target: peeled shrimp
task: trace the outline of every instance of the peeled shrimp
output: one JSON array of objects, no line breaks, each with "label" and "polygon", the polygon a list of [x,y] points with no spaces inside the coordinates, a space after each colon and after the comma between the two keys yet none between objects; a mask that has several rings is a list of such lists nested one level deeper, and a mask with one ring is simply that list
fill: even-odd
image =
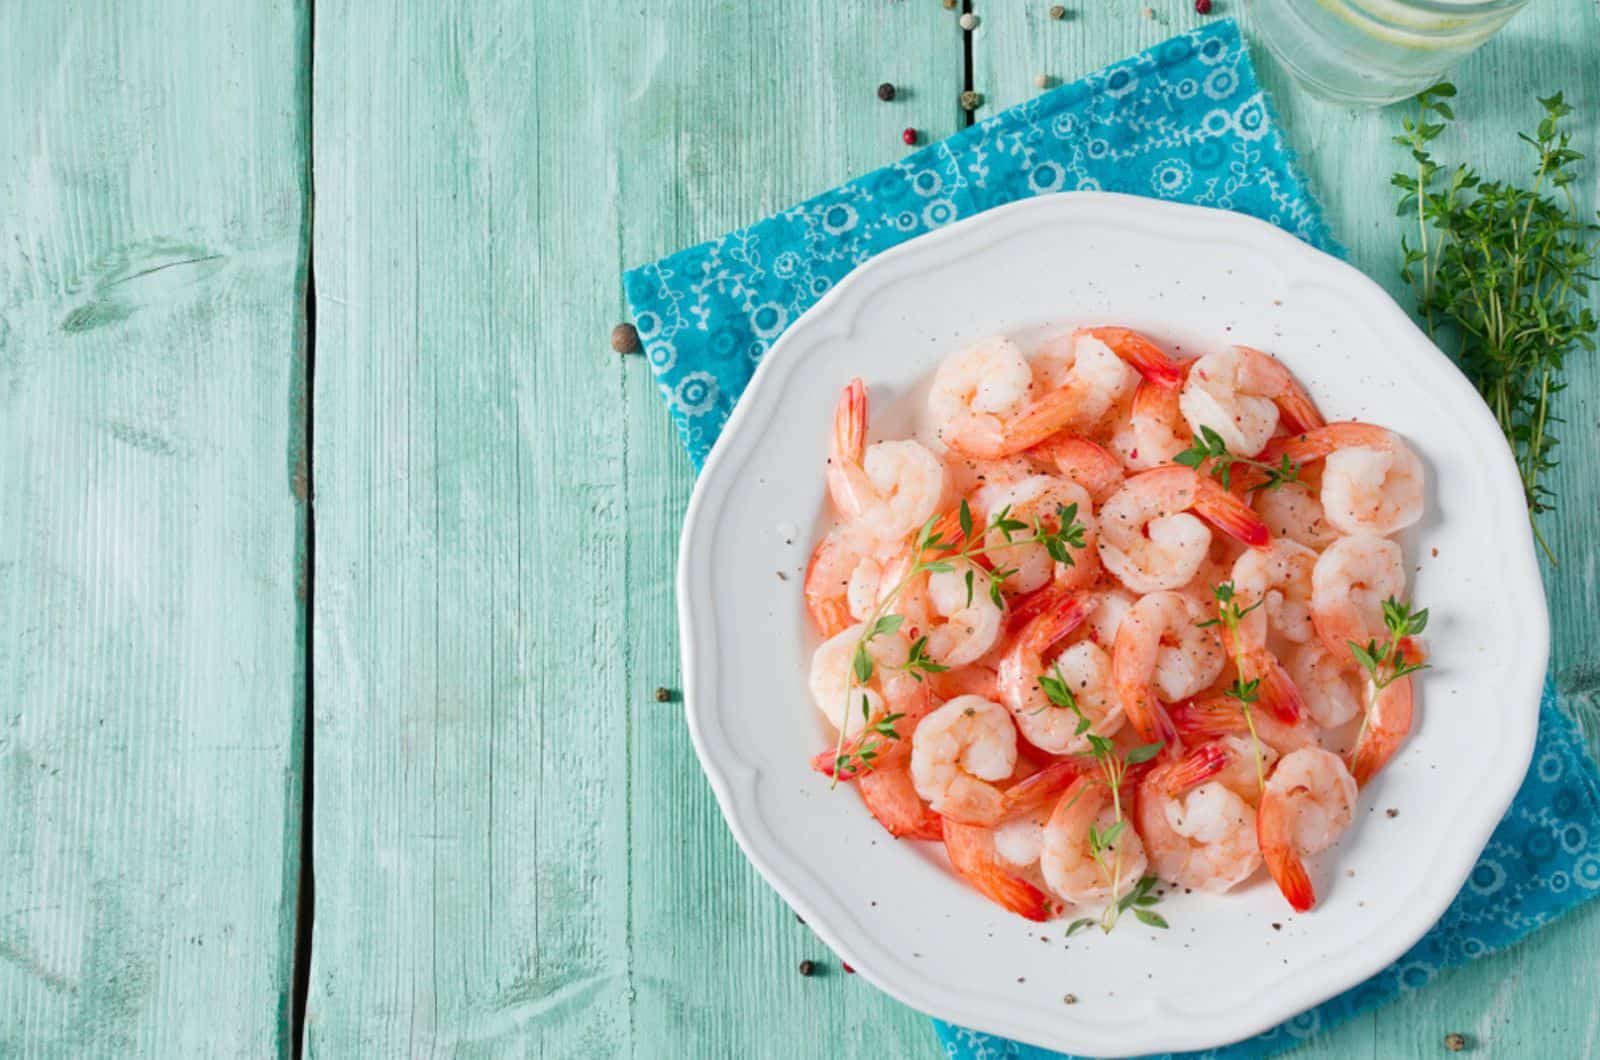
[{"label": "peeled shrimp", "polygon": [[873,557],[862,549],[858,536],[836,527],[822,539],[814,550],[806,571],[803,591],[810,616],[824,638],[832,637],[855,621],[865,618],[875,600],[881,573],[880,566]]},{"label": "peeled shrimp", "polygon": [[1083,776],[1063,793],[1045,828],[1039,864],[1047,885],[1059,896],[1080,906],[1118,899],[1145,874],[1148,864],[1145,849],[1134,826],[1124,827],[1108,851],[1102,852],[1099,862],[1094,858],[1089,841],[1088,828],[1093,824],[1103,832],[1117,821],[1111,793],[1100,780]]},{"label": "peeled shrimp", "polygon": [[1247,550],[1235,562],[1230,576],[1240,608],[1254,608],[1242,620],[1241,629],[1253,643],[1266,644],[1269,632],[1295,644],[1303,644],[1315,638],[1316,634],[1311,615],[1312,573],[1318,555],[1312,550],[1291,540],[1277,539],[1268,548]]},{"label": "peeled shrimp", "polygon": [[1178,735],[1162,704],[1190,697],[1208,686],[1221,672],[1225,661],[1222,643],[1214,627],[1203,627],[1197,624],[1212,617],[1209,609],[1192,597],[1172,592],[1157,592],[1141,598],[1124,617],[1116,637],[1113,658],[1113,680],[1127,718],[1145,741],[1162,740],[1175,749]]},{"label": "peeled shrimp", "polygon": [[1046,921],[1059,914],[1062,906],[1059,902],[1001,865],[996,854],[994,829],[988,826],[963,824],[946,817],[942,825],[946,851],[953,867],[959,875],[987,897],[1009,910],[1031,921]]},{"label": "peeled shrimp", "polygon": [[917,441],[883,441],[867,447],[867,394],[861,379],[855,379],[844,389],[837,406],[827,476],[831,497],[847,521],[878,541],[896,541],[922,526],[940,507],[947,489],[946,467],[937,456]]},{"label": "peeled shrimp", "polygon": [[[1163,353],[1134,333],[1115,328],[1084,331],[1074,335],[1074,364],[1055,387],[1026,401],[1026,388],[1034,382],[1031,367],[1027,383],[1019,391],[1015,358],[1022,354],[1006,340],[988,340],[959,354],[941,366],[929,404],[942,425],[944,442],[969,456],[992,459],[1024,451],[1069,426],[1093,424],[1109,409],[1117,397],[1102,348],[1146,375],[1164,376],[1174,369]],[[1003,372],[998,385],[984,374],[983,362],[989,362]],[[1095,367],[1078,371],[1078,362]]]},{"label": "peeled shrimp", "polygon": [[1357,783],[1339,757],[1325,750],[1307,748],[1289,753],[1281,759],[1267,781],[1257,815],[1258,842],[1270,873],[1292,908],[1302,913],[1315,905],[1315,891],[1301,859],[1329,848],[1350,825],[1357,796]]},{"label": "peeled shrimp", "polygon": [[1321,550],[1338,537],[1339,533],[1325,517],[1322,505],[1313,491],[1303,482],[1292,482],[1270,490],[1256,492],[1255,508],[1275,539],[1286,538],[1315,550]]},{"label": "peeled shrimp", "polygon": [[1176,455],[1188,447],[1192,440],[1181,413],[1177,390],[1145,381],[1140,383],[1134,394],[1126,422],[1112,435],[1110,446],[1129,470],[1138,471],[1151,469],[1171,462]]},{"label": "peeled shrimp", "polygon": [[1346,723],[1362,709],[1362,694],[1348,649],[1336,656],[1319,639],[1293,648],[1285,662],[1290,676],[1301,693],[1311,720],[1324,729],[1336,728]]},{"label": "peeled shrimp", "polygon": [[1388,539],[1372,535],[1356,535],[1341,538],[1327,548],[1315,562],[1312,577],[1312,616],[1316,630],[1331,654],[1342,657],[1349,656],[1351,642],[1364,646],[1383,631],[1382,601],[1402,596],[1405,585],[1405,573],[1401,546]]},{"label": "peeled shrimp", "polygon": [[866,627],[857,623],[846,628],[820,645],[813,654],[809,676],[809,687],[816,707],[836,730],[842,728],[847,739],[857,736],[873,720],[889,713],[920,715],[927,691],[910,675],[895,668],[904,664],[909,654],[909,643],[898,633],[878,636],[869,641],[867,649],[876,664],[871,680],[863,687],[854,680],[853,657]]},{"label": "peeled shrimp", "polygon": [[[974,497],[973,510],[986,523],[1004,508],[1008,517],[1031,525],[1041,522],[1052,529],[1060,527],[1059,509],[1075,506],[1075,519],[1085,527],[1085,548],[1072,550],[1073,565],[1057,564],[1041,542],[1008,545],[1001,530],[992,528],[986,532],[987,557],[995,566],[1011,571],[1000,584],[1007,593],[1028,593],[1054,581],[1067,587],[1079,587],[1091,583],[1098,573],[1098,562],[1094,548],[1095,515],[1089,494],[1073,481],[1046,475],[1035,475],[1011,485],[983,487]],[[1030,532],[1018,531],[1012,536],[1025,536]]]},{"label": "peeled shrimp", "polygon": [[1083,596],[1064,594],[1021,629],[999,667],[997,686],[1024,737],[1037,748],[1053,754],[1066,754],[1087,748],[1087,734],[1077,735],[1078,714],[1051,701],[1038,683],[1042,675],[1059,676],[1073,694],[1080,710],[1091,720],[1093,732],[1106,736],[1114,734],[1123,722],[1123,711],[1111,680],[1111,659],[1104,649],[1089,641],[1081,641],[1061,652],[1048,670],[1044,659],[1049,650],[1086,620],[1095,602]]},{"label": "peeled shrimp", "polygon": [[1083,332],[1075,332],[1046,343],[1031,359],[1036,386],[1043,390],[1071,388],[1080,395],[1081,403],[1073,421],[1077,426],[1088,427],[1103,419],[1113,406],[1131,394],[1139,379],[1135,370],[1105,343]]},{"label": "peeled shrimp", "polygon": [[[1366,684],[1366,716],[1350,759],[1350,770],[1358,786],[1364,786],[1387,762],[1409,733],[1413,723],[1413,694],[1412,678],[1408,675],[1394,680],[1381,690],[1377,690],[1369,680]],[[1420,656],[1413,645],[1402,641],[1401,652],[1404,662],[1420,662]]]},{"label": "peeled shrimp", "polygon": [[1192,364],[1182,389],[1179,405],[1191,430],[1198,436],[1203,426],[1218,432],[1233,455],[1252,457],[1259,453],[1277,429],[1280,417],[1292,431],[1307,431],[1324,423],[1313,402],[1287,369],[1272,356],[1249,347],[1236,346],[1224,351],[1206,354]]},{"label": "peeled shrimp", "polygon": [[993,835],[995,851],[1000,861],[1019,869],[1030,868],[1037,865],[1042,849],[1045,828],[1053,808],[1050,803],[1025,814],[1019,815],[996,826]]},{"label": "peeled shrimp", "polygon": [[1162,878],[1184,887],[1218,893],[1227,891],[1250,877],[1262,863],[1256,837],[1255,810],[1251,803],[1219,780],[1207,779],[1236,756],[1230,744],[1200,747],[1186,757],[1169,759],[1146,774],[1140,784],[1136,820],[1153,872]]},{"label": "peeled shrimp", "polygon": [[1004,625],[1005,614],[989,593],[989,573],[968,560],[950,559],[944,561],[949,570],[923,571],[906,580],[903,574],[915,565],[918,552],[908,547],[886,569],[881,583],[884,594],[900,584],[900,592],[893,602],[894,611],[906,619],[903,630],[911,636],[926,636],[925,655],[936,663],[949,668],[963,667],[985,655],[998,641]]},{"label": "peeled shrimp", "polygon": [[949,819],[967,823],[991,824],[1000,819],[1004,808],[1002,793],[993,783],[1010,777],[1017,763],[1016,731],[1010,715],[1002,705],[977,696],[962,696],[952,699],[926,716],[913,732],[910,772],[918,794],[938,813]]},{"label": "peeled shrimp", "polygon": [[1102,507],[1098,516],[1100,558],[1105,567],[1136,593],[1178,588],[1188,583],[1206,558],[1211,541],[1210,531],[1191,511],[1238,540],[1259,548],[1271,542],[1266,526],[1252,510],[1210,478],[1182,466],[1170,465],[1133,475]]},{"label": "peeled shrimp", "polygon": [[1299,465],[1318,459],[1325,459],[1320,500],[1328,523],[1348,534],[1365,533],[1388,535],[1416,523],[1422,515],[1425,499],[1425,473],[1420,459],[1395,433],[1374,425],[1346,420],[1274,442],[1263,454],[1262,461],[1277,462],[1284,454]]}]

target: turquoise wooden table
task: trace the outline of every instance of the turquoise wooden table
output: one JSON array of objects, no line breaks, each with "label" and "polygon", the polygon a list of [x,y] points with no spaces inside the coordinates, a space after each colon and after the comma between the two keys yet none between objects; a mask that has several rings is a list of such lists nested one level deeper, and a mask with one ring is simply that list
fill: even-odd
[{"label": "turquoise wooden table", "polygon": [[[417,4],[133,0],[118,5],[12,4],[0,11],[0,218],[0,807],[0,1056],[785,1056],[932,1055],[929,1021],[843,973],[738,854],[697,769],[679,707],[653,694],[678,680],[671,574],[691,473],[641,359],[610,353],[607,333],[623,317],[619,271],[740,224],[899,156],[904,126],[936,139],[961,128],[963,88],[983,93],[983,112],[1027,98],[1039,73],[1069,79],[1198,22],[1186,0],[1082,0],[1058,23],[1037,0],[969,0],[981,23],[967,34],[938,0],[658,0]],[[1495,1056],[1585,1057],[1600,1052],[1600,907],[1594,907],[1303,1048],[1298,1057],[1427,1057],[1455,1030]],[[1458,110],[1490,171],[1521,166],[1512,132],[1534,121],[1533,96],[1561,88],[1580,109],[1580,149],[1600,147],[1600,13],[1594,0],[1538,0],[1460,73]],[[1550,542],[1566,562],[1545,572],[1556,622],[1555,675],[1570,707],[1597,708],[1600,569],[1600,360],[1574,362]],[[1357,264],[1396,291],[1395,111],[1357,112],[1312,101],[1258,55],[1289,131]],[[892,104],[873,96],[882,80],[901,86]],[[1579,192],[1594,208],[1594,167]]]}]

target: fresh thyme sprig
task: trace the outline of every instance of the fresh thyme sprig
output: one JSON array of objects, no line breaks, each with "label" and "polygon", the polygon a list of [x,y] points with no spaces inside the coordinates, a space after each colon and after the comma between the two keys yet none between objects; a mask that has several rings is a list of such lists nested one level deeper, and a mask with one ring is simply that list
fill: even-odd
[{"label": "fresh thyme sprig", "polygon": [[[1398,212],[1416,219],[1417,243],[1402,237],[1402,278],[1412,287],[1418,315],[1434,340],[1453,345],[1457,361],[1490,407],[1513,449],[1531,518],[1552,509],[1555,495],[1542,478],[1556,466],[1553,400],[1562,389],[1564,357],[1576,347],[1594,352],[1596,317],[1582,302],[1588,295],[1600,226],[1579,214],[1571,188],[1582,155],[1570,147],[1571,137],[1559,124],[1573,111],[1560,93],[1538,100],[1545,112],[1533,135],[1518,134],[1537,156],[1530,187],[1482,179],[1472,167],[1441,165],[1429,147],[1455,117],[1448,100],[1457,94],[1453,85],[1443,82],[1417,96],[1418,115],[1405,118],[1395,143],[1407,148],[1417,168],[1390,178],[1399,191]],[[1556,560],[1534,521],[1534,532],[1550,561]]]},{"label": "fresh thyme sprig", "polygon": [[1276,465],[1232,454],[1228,449],[1225,440],[1210,426],[1201,426],[1198,434],[1193,436],[1192,445],[1175,456],[1173,461],[1198,471],[1209,461],[1209,473],[1220,481],[1224,489],[1230,489],[1232,472],[1235,465],[1258,470],[1266,476],[1265,480],[1248,488],[1251,493],[1263,489],[1276,491],[1291,483],[1299,481],[1300,466],[1285,453]]},{"label": "fresh thyme sprig", "polygon": [[1109,885],[1114,901],[1103,909],[1099,918],[1080,918],[1068,926],[1067,936],[1095,923],[1107,934],[1113,929],[1120,914],[1131,908],[1140,921],[1152,927],[1167,928],[1169,923],[1147,907],[1155,904],[1158,897],[1150,893],[1156,877],[1145,876],[1126,894],[1121,894],[1122,859],[1115,855],[1116,842],[1124,833],[1128,823],[1123,813],[1120,791],[1129,768],[1155,758],[1165,746],[1161,741],[1137,746],[1119,754],[1112,740],[1093,731],[1092,722],[1082,710],[1069,684],[1056,666],[1053,675],[1041,675],[1037,682],[1052,706],[1058,709],[1070,709],[1078,718],[1074,734],[1086,738],[1088,749],[1073,754],[1092,760],[1099,768],[1098,781],[1108,787],[1112,797],[1114,821],[1102,829],[1097,822],[1090,824],[1087,835],[1091,856]]},{"label": "fresh thyme sprig", "polygon": [[1244,653],[1238,629],[1244,617],[1261,606],[1264,599],[1246,607],[1240,608],[1232,581],[1225,581],[1213,587],[1212,594],[1217,602],[1217,617],[1196,623],[1201,628],[1222,626],[1227,632],[1226,641],[1234,649],[1236,674],[1234,681],[1222,694],[1237,702],[1250,732],[1259,791],[1264,791],[1264,766],[1261,743],[1257,733],[1252,707],[1259,700],[1261,679],[1257,677],[1249,680],[1244,679]]},{"label": "fresh thyme sprig", "polygon": [[[1068,566],[1075,565],[1073,552],[1086,547],[1086,526],[1077,520],[1078,505],[1056,506],[1053,527],[1044,515],[1030,524],[1014,516],[1010,504],[996,511],[981,534],[974,536],[975,522],[968,501],[962,500],[957,514],[961,536],[948,538],[938,528],[939,516],[929,517],[914,538],[915,559],[911,567],[888,592],[881,594],[852,652],[851,681],[846,684],[844,708],[834,755],[833,784],[843,776],[856,776],[870,768],[888,740],[901,738],[893,726],[882,721],[867,727],[874,736],[847,750],[845,732],[852,693],[868,684],[877,670],[869,647],[876,638],[898,632],[906,619],[890,610],[904,589],[919,575],[955,571],[959,562],[971,563],[995,550],[1041,543],[1051,558]],[[917,680],[948,669],[927,657],[927,636],[920,636],[911,645],[906,661],[895,667]],[[1000,583],[1013,571],[997,566],[986,574],[989,594],[997,608],[1005,605]],[[969,606],[975,587],[975,569],[969,567],[965,579]],[[988,545],[989,530],[999,534],[1004,544]],[[867,698],[862,697],[864,720],[871,721]]]},{"label": "fresh thyme sprig", "polygon": [[1428,609],[1412,612],[1409,605],[1388,597],[1382,604],[1383,618],[1387,637],[1381,645],[1374,639],[1363,646],[1353,641],[1347,642],[1356,660],[1369,676],[1375,691],[1380,691],[1401,678],[1429,666],[1424,662],[1412,663],[1405,658],[1402,649],[1404,638],[1424,632],[1428,619]]}]

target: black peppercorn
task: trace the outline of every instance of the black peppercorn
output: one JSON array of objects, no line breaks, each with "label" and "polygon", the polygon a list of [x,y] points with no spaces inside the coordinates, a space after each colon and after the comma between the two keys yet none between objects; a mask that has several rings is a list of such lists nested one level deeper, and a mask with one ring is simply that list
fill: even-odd
[{"label": "black peppercorn", "polygon": [[895,99],[896,93],[896,87],[891,83],[886,81],[880,84],[877,89],[877,95],[880,100],[887,102]]},{"label": "black peppercorn", "polygon": [[815,971],[815,965],[813,961],[807,959],[800,962],[798,968],[800,974],[805,977],[809,977],[813,975]]}]

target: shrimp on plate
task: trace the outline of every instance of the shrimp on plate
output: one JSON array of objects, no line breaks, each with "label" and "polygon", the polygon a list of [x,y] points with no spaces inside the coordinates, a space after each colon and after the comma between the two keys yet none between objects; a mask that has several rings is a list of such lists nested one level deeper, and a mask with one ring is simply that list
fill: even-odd
[{"label": "shrimp on plate", "polygon": [[1168,465],[1134,475],[1103,504],[1098,515],[1100,561],[1131,590],[1145,593],[1179,588],[1191,580],[1207,556],[1212,535],[1202,519],[1254,548],[1270,544],[1270,534],[1255,512],[1212,479],[1181,465]]},{"label": "shrimp on plate", "polygon": [[1171,748],[1178,746],[1178,734],[1164,705],[1180,701],[1207,688],[1221,673],[1226,661],[1223,646],[1215,628],[1203,624],[1211,618],[1211,610],[1191,596],[1168,591],[1147,594],[1135,603],[1119,626],[1114,647],[1112,668],[1114,684],[1126,718],[1145,741],[1163,741]]},{"label": "shrimp on plate", "polygon": [[1262,462],[1275,464],[1285,456],[1300,466],[1318,460],[1323,461],[1320,502],[1327,522],[1346,534],[1366,533],[1387,536],[1414,524],[1421,518],[1425,503],[1426,477],[1420,458],[1392,431],[1370,424],[1345,420],[1274,441],[1261,453]]},{"label": "shrimp on plate", "polygon": [[[1317,897],[1307,862],[1348,830],[1360,791],[1393,762],[1416,722],[1416,679],[1423,649],[1388,604],[1405,598],[1408,570],[1398,533],[1421,519],[1428,489],[1421,459],[1393,431],[1357,421],[1328,422],[1282,361],[1239,345],[1178,362],[1143,334],[1118,326],[1065,331],[1027,348],[999,335],[960,348],[939,365],[915,436],[868,443],[867,386],[854,379],[835,405],[825,484],[838,518],[815,542],[799,597],[821,641],[811,654],[807,689],[831,736],[810,764],[834,783],[854,784],[867,811],[896,840],[941,842],[955,875],[985,897],[1029,921],[1049,920],[1071,907],[1153,899],[1146,873],[1188,890],[1229,892],[1265,869],[1296,911],[1312,909]],[[1236,460],[1178,464],[1176,457],[1213,431]],[[1267,476],[1287,459],[1294,472]],[[1218,613],[1219,597],[1240,613]]]},{"label": "shrimp on plate", "polygon": [[1226,737],[1164,761],[1141,779],[1135,819],[1154,873],[1183,887],[1217,893],[1228,891],[1254,874],[1261,864],[1256,829],[1254,754],[1246,741]]},{"label": "shrimp on plate", "polygon": [[1146,873],[1148,862],[1143,843],[1135,828],[1123,826],[1108,849],[1097,853],[1092,848],[1089,829],[1093,825],[1101,835],[1116,825],[1119,819],[1112,793],[1101,779],[1086,776],[1078,779],[1062,794],[1046,824],[1038,863],[1048,887],[1062,898],[1079,906],[1118,900]]},{"label": "shrimp on plate", "polygon": [[1323,426],[1323,420],[1311,398],[1283,365],[1270,355],[1250,347],[1238,346],[1202,356],[1190,367],[1178,402],[1190,430],[1197,436],[1207,427],[1221,436],[1232,454],[1251,458],[1261,452],[1282,421],[1291,431],[1302,432]]},{"label": "shrimp on plate", "polygon": [[948,488],[945,464],[932,452],[916,441],[886,441],[867,446],[867,397],[865,385],[857,378],[846,387],[838,402],[827,473],[830,495],[847,522],[879,541],[896,541],[922,526],[940,507]]},{"label": "shrimp on plate", "polygon": [[1294,910],[1304,913],[1313,907],[1317,898],[1303,859],[1330,848],[1350,826],[1357,797],[1357,783],[1339,756],[1320,749],[1306,748],[1287,753],[1277,764],[1266,783],[1257,814],[1258,841],[1262,856],[1275,883]]},{"label": "shrimp on plate", "polygon": [[1090,595],[1061,593],[1016,635],[1012,648],[1000,661],[996,685],[1020,732],[1033,746],[1052,754],[1072,754],[1088,748],[1088,735],[1077,733],[1078,713],[1061,707],[1045,691],[1040,679],[1059,680],[1092,726],[1091,732],[1111,737],[1123,724],[1123,709],[1112,681],[1110,656],[1104,648],[1090,640],[1081,640],[1055,655],[1053,661],[1046,662],[1051,650],[1090,618],[1097,603]]},{"label": "shrimp on plate", "polygon": [[1001,818],[1005,809],[1002,790],[995,783],[1010,778],[1017,764],[1017,738],[1011,716],[1001,704],[977,696],[958,696],[926,715],[913,731],[910,771],[917,793],[942,817],[964,823],[991,825]]}]

